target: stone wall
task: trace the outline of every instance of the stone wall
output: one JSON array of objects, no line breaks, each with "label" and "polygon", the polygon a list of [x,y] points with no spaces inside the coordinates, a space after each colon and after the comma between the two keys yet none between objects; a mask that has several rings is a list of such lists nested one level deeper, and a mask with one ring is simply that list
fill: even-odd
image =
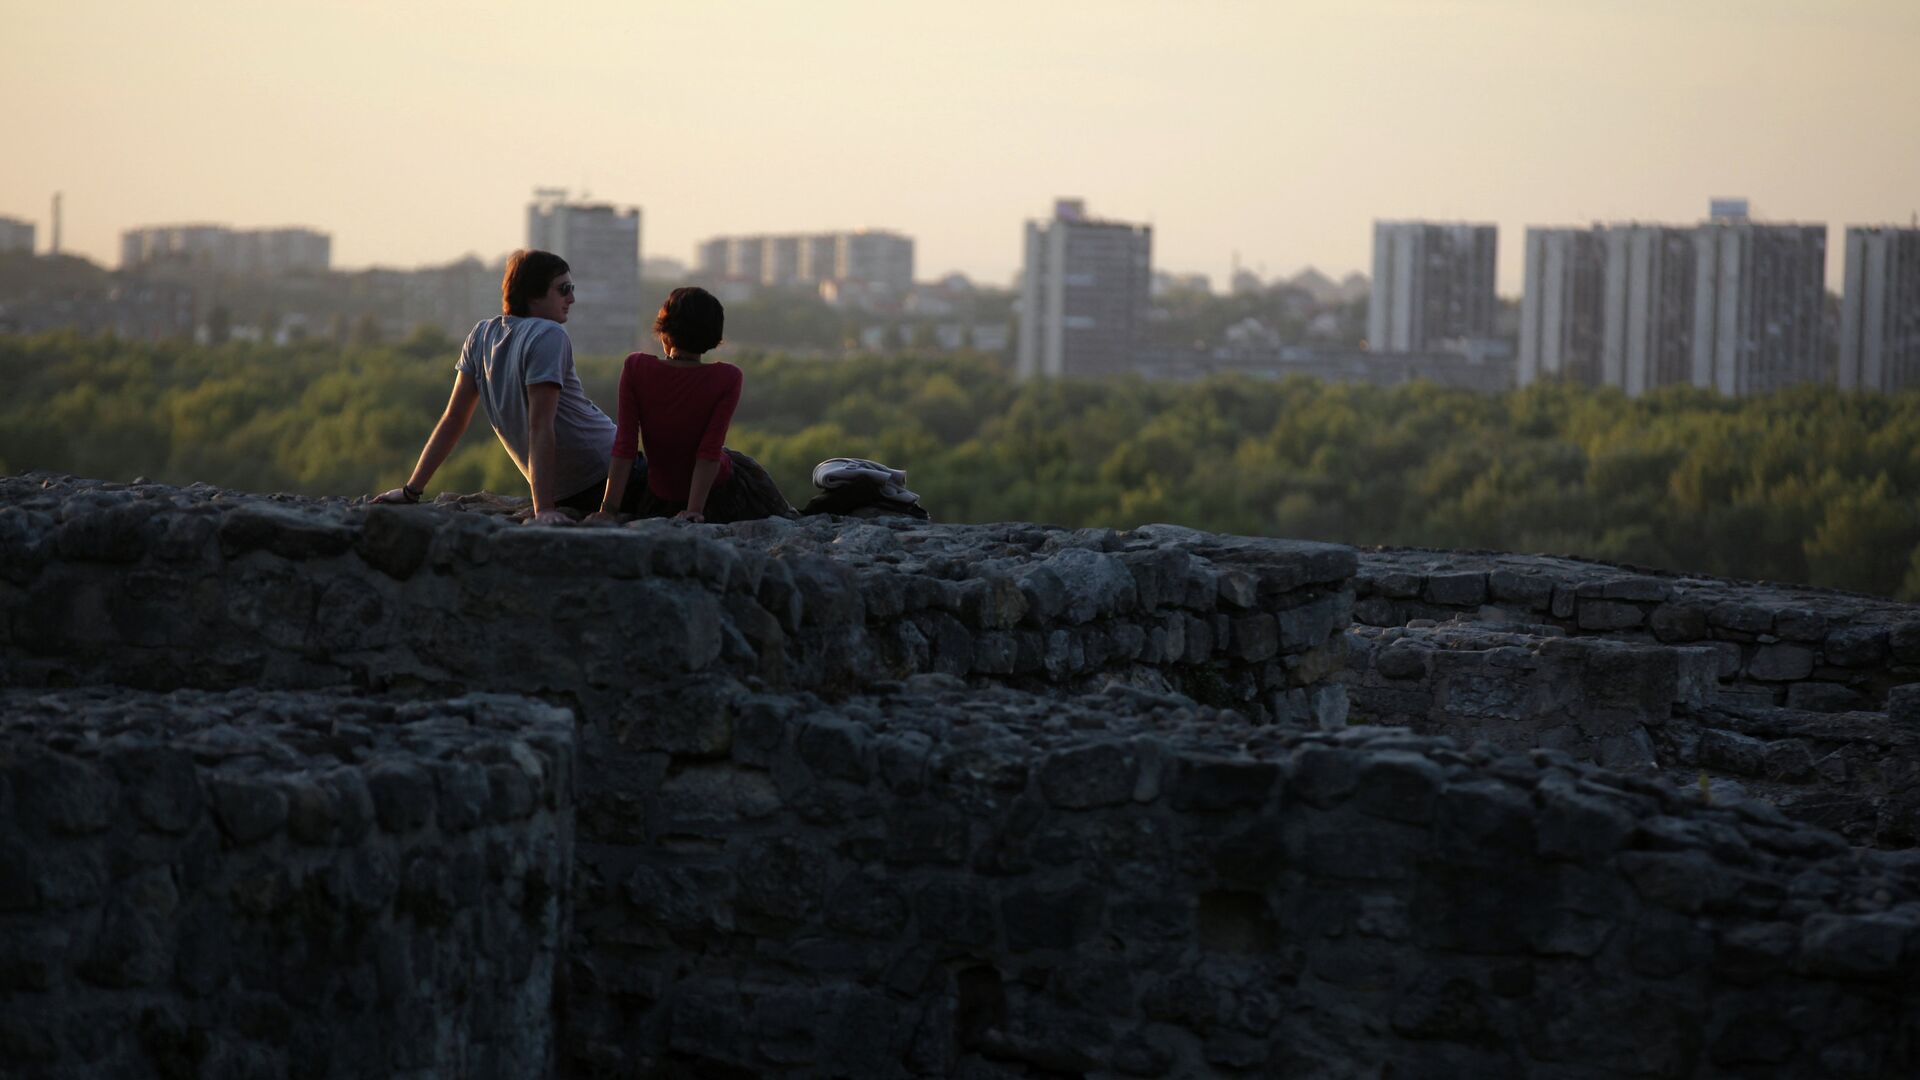
[{"label": "stone wall", "polygon": [[1384,628],[1419,619],[1504,620],[1556,626],[1573,635],[1710,648],[1719,654],[1723,699],[1821,712],[1880,709],[1891,687],[1920,681],[1920,607],[1837,591],[1636,570],[1567,558],[1394,549],[1365,550],[1355,582],[1355,622]]},{"label": "stone wall", "polygon": [[1715,651],[1568,637],[1556,627],[1449,625],[1387,628],[1357,626],[1350,632],[1349,667],[1340,677],[1349,688],[1354,723],[1403,725],[1424,733],[1452,735],[1466,744],[1483,740],[1510,751],[1549,748],[1610,767],[1640,770],[1655,764],[1652,734],[1669,722],[1677,704],[1706,705],[1716,690],[1718,657]]},{"label": "stone wall", "polygon": [[1546,751],[1519,756],[1383,728],[1305,732],[1122,687],[1063,700],[924,675],[848,703],[772,694],[742,704],[727,747],[662,757],[632,779],[638,835],[617,875],[602,858],[577,912],[583,937],[602,943],[582,955],[568,1045],[586,1075],[1048,1076],[1893,1076],[1920,1069],[1920,1031],[1912,1011],[1920,952],[1920,859],[1855,852],[1834,835],[1797,825],[1757,801],[1718,805]]},{"label": "stone wall", "polygon": [[553,992],[570,908],[572,727],[565,713],[520,699],[480,696],[440,702],[397,703],[335,693],[185,692],[164,695],[98,689],[0,693],[0,1071],[9,1076],[319,1077],[548,1076],[554,1060]]},{"label": "stone wall", "polygon": [[[1356,629],[1351,550],[1148,527],[1130,532],[841,521],[560,530],[512,525],[510,504],[484,496],[400,509],[39,477],[0,480],[0,680],[23,703],[24,760],[67,753],[124,785],[90,745],[171,715],[216,718],[160,743],[189,754],[208,802],[198,834],[227,844],[205,862],[232,905],[267,904],[206,937],[245,957],[209,967],[179,944],[147,982],[121,989],[45,960],[59,986],[139,1017],[100,1071],[57,1057],[44,1071],[162,1075],[187,1052],[190,1072],[256,1073],[322,1037],[284,1005],[321,942],[342,976],[331,998],[350,1040],[364,999],[393,979],[459,1014],[418,1038],[380,1044],[424,1009],[383,1008],[367,1044],[415,1056],[367,1073],[427,1076],[490,1068],[522,1076],[547,1043],[496,1050],[486,1037],[553,1040],[564,1075],[669,1076],[1888,1076],[1920,1071],[1920,859],[1859,849],[1723,785],[1707,792],[1588,764],[1556,749],[1509,752],[1508,714],[1589,757],[1679,749],[1619,737],[1754,703],[1705,689],[1724,648],[1572,639],[1564,630]],[[388,879],[322,847],[310,857],[293,823],[316,773],[364,770],[374,824],[362,835],[395,865],[386,937],[306,930],[306,897]],[[546,910],[524,875],[487,876],[469,922],[437,920],[470,896],[473,836],[528,837],[549,817],[562,971],[545,979],[528,909]],[[40,863],[0,883],[11,945],[63,926],[98,941],[135,887],[74,909],[51,907]],[[24,1051],[74,1054],[73,1014],[48,988],[8,991],[59,1020],[0,1027]],[[475,999],[459,964],[499,956],[488,998],[548,987],[549,1035]],[[123,814],[103,835],[41,830],[12,842],[33,861],[146,828]],[[481,789],[456,764],[472,751],[487,767],[486,806],[537,802],[531,817],[457,830]],[[1478,746],[1404,729],[1342,726],[1351,687],[1356,711],[1430,728],[1457,717]],[[1913,712],[1891,662],[1846,688]],[[203,1011],[187,980],[210,969],[245,997]],[[1369,584],[1361,619],[1427,613]],[[265,804],[269,833],[235,844],[221,822]],[[402,831],[388,833],[373,773],[409,772],[387,800]],[[563,759],[548,705],[572,711],[574,757]],[[0,797],[46,802],[22,765]],[[1558,624],[1552,587],[1543,620],[1483,602],[1474,613]],[[254,710],[255,684],[305,690]],[[1740,681],[1769,644],[1742,640]],[[325,819],[344,846],[347,799]],[[214,1012],[281,1025],[220,1027]],[[228,760],[226,745],[286,747]],[[576,835],[561,837],[570,790]]]},{"label": "stone wall", "polygon": [[[1701,783],[1722,795],[1760,797],[1794,818],[1837,831],[1853,843],[1902,849],[1920,843],[1920,731],[1901,713],[1822,713],[1752,703],[1746,695],[1721,693],[1717,679],[1720,652],[1710,648],[1570,637],[1557,627],[1433,622],[1417,619],[1407,627],[1355,627],[1350,631],[1349,668],[1338,676],[1348,687],[1355,724],[1403,724],[1417,731],[1519,750],[1550,747],[1582,760],[1643,774],[1682,789]],[[1889,702],[1920,701],[1920,685],[1890,690]]]}]

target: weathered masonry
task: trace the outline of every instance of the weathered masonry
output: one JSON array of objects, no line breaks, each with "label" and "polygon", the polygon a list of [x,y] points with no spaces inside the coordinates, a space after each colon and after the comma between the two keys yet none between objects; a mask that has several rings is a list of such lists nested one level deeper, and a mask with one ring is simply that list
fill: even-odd
[{"label": "weathered masonry", "polygon": [[[26,1076],[1271,1076],[1885,1076],[1920,1070],[1920,858],[1866,847],[1664,764],[1706,717],[1791,704],[1743,699],[1761,632],[1730,675],[1712,645],[1571,635],[1553,613],[1487,626],[1397,625],[1488,608],[1383,594],[1373,553],[1154,527],[1128,531],[855,522],[562,530],[514,526],[489,497],[407,509],[29,476],[0,485],[0,1055]],[[1903,723],[1899,640],[1889,628],[1885,663],[1847,688],[1887,724]],[[1859,778],[1834,781],[1819,739],[1803,730],[1816,766],[1795,784],[1871,800],[1874,755],[1849,741]]]}]

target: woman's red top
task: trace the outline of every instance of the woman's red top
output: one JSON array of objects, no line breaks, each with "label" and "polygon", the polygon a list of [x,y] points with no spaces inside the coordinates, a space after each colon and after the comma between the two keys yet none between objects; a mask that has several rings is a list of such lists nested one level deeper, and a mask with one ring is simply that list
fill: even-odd
[{"label": "woman's red top", "polygon": [[656,497],[676,502],[687,502],[695,460],[717,461],[721,464],[713,485],[716,490],[731,476],[731,461],[723,451],[723,443],[742,389],[743,377],[739,368],[721,361],[692,366],[672,365],[650,354],[634,353],[626,359],[619,384],[616,432],[612,457],[634,459],[639,442],[644,441],[649,489]]}]

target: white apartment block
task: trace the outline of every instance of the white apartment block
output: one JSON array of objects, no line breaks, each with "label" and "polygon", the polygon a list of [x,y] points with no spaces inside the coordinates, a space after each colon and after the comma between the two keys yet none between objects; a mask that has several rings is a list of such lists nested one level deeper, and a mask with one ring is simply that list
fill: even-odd
[{"label": "white apartment block", "polygon": [[697,271],[706,278],[768,286],[831,285],[875,297],[903,298],[912,290],[914,267],[914,240],[886,230],[860,230],[814,234],[754,235],[719,237],[702,242],[696,249]]},{"label": "white apartment block", "polygon": [[1433,223],[1418,221],[1379,221],[1375,222],[1372,290],[1369,317],[1368,348],[1377,352],[1413,352],[1437,350],[1460,340],[1492,337],[1494,328],[1497,227],[1490,224]]},{"label": "white apartment block", "polygon": [[1920,228],[1849,227],[1846,232],[1845,265],[1837,380],[1841,389],[1889,392],[1920,386]]},{"label": "white apartment block", "polygon": [[306,228],[234,229],[225,225],[191,224],[187,225],[142,227],[123,231],[121,243],[121,269],[135,269],[158,265],[208,273],[242,276],[277,276],[293,274],[323,274],[331,268],[331,235]]},{"label": "white apartment block", "polygon": [[1556,380],[1615,387],[1634,397],[1668,385],[1692,385],[1730,395],[1761,393],[1821,378],[1825,226],[1754,224],[1742,214],[1724,213],[1693,227],[1629,224],[1576,229],[1529,229],[1517,384]]},{"label": "white apartment block", "polygon": [[1596,383],[1600,362],[1600,326],[1605,294],[1604,259],[1600,235],[1593,229],[1529,228],[1526,234],[1524,263],[1525,267],[1518,360],[1517,383],[1523,386],[1538,381]]},{"label": "white apartment block", "polygon": [[1081,199],[1057,199],[1053,219],[1026,223],[1016,372],[1020,378],[1109,375],[1133,369],[1147,323],[1151,285],[1151,226],[1088,218]]},{"label": "white apartment block", "polygon": [[620,208],[610,204],[567,202],[564,190],[542,189],[528,208],[527,247],[555,253],[567,261],[576,290],[575,305],[569,314],[567,329],[576,353],[620,356],[643,347],[643,309],[648,301],[640,295],[641,210],[633,207]]},{"label": "white apartment block", "polygon": [[35,250],[36,234],[36,225],[32,222],[6,217],[0,217],[0,254],[13,253],[22,253],[31,254]]}]

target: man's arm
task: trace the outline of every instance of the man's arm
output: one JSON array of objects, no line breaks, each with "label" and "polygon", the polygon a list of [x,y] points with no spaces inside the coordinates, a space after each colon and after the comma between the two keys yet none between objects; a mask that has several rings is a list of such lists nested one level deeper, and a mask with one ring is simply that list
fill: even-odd
[{"label": "man's arm", "polygon": [[571,524],[573,520],[556,509],[554,501],[559,495],[551,489],[555,461],[555,421],[561,386],[556,383],[536,383],[527,385],[529,429],[529,462],[535,523],[550,524]]},{"label": "man's arm", "polygon": [[375,497],[372,501],[378,503],[416,503],[435,473],[452,451],[469,426],[479,399],[479,391],[476,383],[465,371],[457,373],[448,404],[426,443],[406,485]]}]

